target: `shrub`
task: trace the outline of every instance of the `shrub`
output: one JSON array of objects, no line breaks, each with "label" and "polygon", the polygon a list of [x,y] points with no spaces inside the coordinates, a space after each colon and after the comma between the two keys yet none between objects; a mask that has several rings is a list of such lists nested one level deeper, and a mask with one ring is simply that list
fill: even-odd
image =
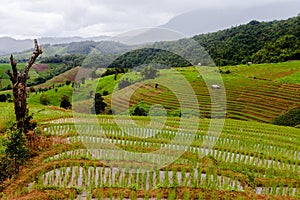
[{"label": "shrub", "polygon": [[15,171],[14,171],[12,159],[11,161],[7,156],[3,156],[1,157],[0,158],[0,183],[2,183],[5,179],[10,178],[14,175]]},{"label": "shrub", "polygon": [[26,146],[25,143],[26,141],[20,129],[12,128],[15,129],[11,131],[7,134],[9,135],[8,139],[9,139],[7,143],[5,145],[6,147],[5,152],[9,159],[12,160],[14,168],[15,173],[18,173],[19,169],[19,166],[25,162],[29,156],[29,150]]},{"label": "shrub", "polygon": [[69,80],[68,79],[65,83],[67,86],[71,84],[71,81]]},{"label": "shrub", "polygon": [[29,131],[33,131],[37,126],[37,121],[36,123],[33,119],[33,114],[29,114],[29,110],[27,109],[25,116],[23,127],[23,131],[26,135]]},{"label": "shrub", "polygon": [[295,127],[300,125],[300,107],[292,109],[291,110],[284,114],[278,117],[277,117],[273,120],[273,124],[286,126],[290,126]]},{"label": "shrub", "polygon": [[132,115],[137,116],[147,116],[147,114],[145,110],[146,109],[140,108],[138,105],[134,110],[132,114]]},{"label": "shrub", "polygon": [[150,110],[151,106],[148,104],[144,102],[141,102],[136,105],[130,108],[129,111],[130,115],[137,116],[148,116],[148,114]]},{"label": "shrub", "polygon": [[7,100],[7,96],[4,94],[0,94],[0,102],[6,102]]},{"label": "shrub", "polygon": [[50,100],[48,96],[44,93],[42,93],[42,95],[40,97],[40,103],[44,105],[48,105],[50,102]]}]

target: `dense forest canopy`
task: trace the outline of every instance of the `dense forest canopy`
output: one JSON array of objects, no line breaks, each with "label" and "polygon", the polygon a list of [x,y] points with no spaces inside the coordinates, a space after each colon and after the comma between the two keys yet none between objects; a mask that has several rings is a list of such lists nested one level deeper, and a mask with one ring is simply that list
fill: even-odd
[{"label": "dense forest canopy", "polygon": [[[232,65],[249,62],[255,62],[259,63],[266,62],[272,62],[271,58],[273,49],[269,48],[269,46],[277,42],[290,42],[284,39],[288,35],[295,38],[297,42],[288,44],[291,51],[287,52],[281,52],[281,53],[290,55],[294,59],[300,59],[296,52],[299,41],[300,33],[300,16],[299,16],[285,20],[279,21],[264,22],[252,21],[247,24],[213,33],[194,36],[194,39],[198,41],[209,53],[217,65]],[[282,59],[273,61],[284,61],[289,59],[289,55],[282,55]],[[256,53],[268,57],[266,60],[260,59]],[[277,45],[276,48],[286,48],[283,46]],[[276,55],[280,53],[277,51]]]}]

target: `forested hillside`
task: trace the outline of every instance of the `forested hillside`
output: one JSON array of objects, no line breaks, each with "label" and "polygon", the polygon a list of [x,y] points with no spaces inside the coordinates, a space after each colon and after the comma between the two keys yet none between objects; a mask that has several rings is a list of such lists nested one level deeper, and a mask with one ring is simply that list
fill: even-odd
[{"label": "forested hillside", "polygon": [[[250,62],[259,63],[273,63],[300,59],[300,39],[300,16],[280,21],[263,22],[253,21],[247,24],[212,33],[197,35],[192,38],[200,44],[208,53],[214,61],[216,65],[221,66],[243,64]],[[130,52],[115,61],[112,66],[121,66],[132,67],[144,63],[144,61],[149,61],[155,63],[160,63],[175,67],[188,65],[188,63],[181,58],[171,53],[167,53],[163,51],[144,49]],[[187,43],[186,47],[190,49],[189,42],[189,38],[172,42],[157,42],[152,46],[156,49],[164,49],[171,46],[174,51],[172,52],[179,52],[179,54],[184,54],[185,49],[181,48],[182,43]],[[211,64],[210,59],[206,56],[198,55],[200,51],[192,49],[188,52],[190,53],[189,57],[198,58],[196,57],[203,56],[202,63],[206,65]]]},{"label": "forested hillside", "polygon": [[[55,55],[75,54],[88,55],[86,67],[124,67],[128,68],[135,67],[142,64],[157,63],[163,64],[172,67],[180,67],[190,65],[190,60],[200,62],[204,65],[211,65],[213,60],[216,65],[221,66],[243,64],[250,62],[257,63],[268,63],[281,62],[291,60],[300,60],[300,15],[286,20],[266,22],[252,21],[247,24],[212,33],[197,35],[191,38],[183,39],[175,41],[159,42],[150,45],[132,46],[126,45],[118,42],[108,41],[95,42],[93,41],[75,42],[67,44],[53,45],[44,46],[44,60],[52,62],[51,59],[56,59]],[[21,62],[28,57],[28,53],[24,53],[14,56]],[[198,42],[198,47],[191,46],[191,39]],[[178,55],[186,55],[188,51],[189,62]],[[8,62],[8,56],[0,58],[0,62]],[[208,53],[198,53],[203,51],[199,47],[202,46]],[[172,48],[170,52],[164,50]],[[45,57],[52,57],[46,60]]]},{"label": "forested hillside", "polygon": [[198,41],[209,53],[212,57],[217,65],[231,65],[253,61],[258,63],[267,62],[274,62],[285,61],[291,59],[300,59],[299,52],[300,22],[300,16],[280,21],[262,22],[252,21],[248,24],[213,33],[194,36],[194,39]]}]

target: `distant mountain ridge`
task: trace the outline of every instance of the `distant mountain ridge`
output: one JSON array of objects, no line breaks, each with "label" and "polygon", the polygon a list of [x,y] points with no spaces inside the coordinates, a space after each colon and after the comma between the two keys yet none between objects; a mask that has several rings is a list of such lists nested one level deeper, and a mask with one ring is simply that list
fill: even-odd
[{"label": "distant mountain ridge", "polygon": [[[11,37],[0,37],[0,55],[4,55],[25,51],[33,47],[33,41],[32,39],[28,39],[18,40]],[[79,37],[46,37],[38,38],[39,44],[44,45],[48,44],[52,45],[59,44],[66,44],[74,42],[90,41],[94,41],[96,42],[104,40],[108,40],[112,37],[106,36],[99,36],[95,37],[91,37],[87,38]]]}]

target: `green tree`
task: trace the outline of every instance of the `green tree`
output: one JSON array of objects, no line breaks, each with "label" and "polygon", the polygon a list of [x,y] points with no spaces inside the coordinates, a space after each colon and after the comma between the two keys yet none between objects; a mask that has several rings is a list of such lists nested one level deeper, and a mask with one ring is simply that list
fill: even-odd
[{"label": "green tree", "polygon": [[63,95],[61,99],[60,107],[66,109],[71,109],[72,108],[72,104],[71,104],[69,96],[65,95]]},{"label": "green tree", "polygon": [[15,173],[16,175],[19,171],[19,169],[20,165],[24,163],[29,156],[29,150],[26,146],[26,142],[21,130],[22,129],[16,128],[14,128],[14,130],[8,132],[8,141],[7,141],[5,146],[6,146],[5,152],[9,159],[11,159],[13,162]]},{"label": "green tree", "polygon": [[100,93],[96,93],[95,95],[94,104],[92,108],[91,107],[91,112],[93,113],[100,114],[104,112],[107,105],[104,101],[104,99]]}]

